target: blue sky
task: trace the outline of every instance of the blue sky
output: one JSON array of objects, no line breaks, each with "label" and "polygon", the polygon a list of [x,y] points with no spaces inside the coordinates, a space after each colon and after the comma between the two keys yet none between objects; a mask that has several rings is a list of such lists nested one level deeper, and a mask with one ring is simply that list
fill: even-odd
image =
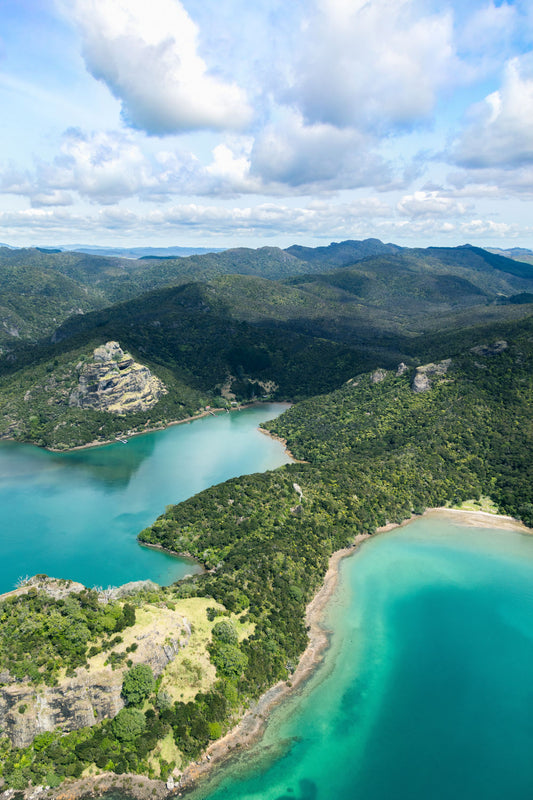
[{"label": "blue sky", "polygon": [[530,1],[433,3],[429,0],[73,0],[2,0],[0,7],[0,241],[15,245],[83,243],[114,245],[284,246],[372,236],[410,246],[472,243],[489,246],[533,248],[533,5]]}]

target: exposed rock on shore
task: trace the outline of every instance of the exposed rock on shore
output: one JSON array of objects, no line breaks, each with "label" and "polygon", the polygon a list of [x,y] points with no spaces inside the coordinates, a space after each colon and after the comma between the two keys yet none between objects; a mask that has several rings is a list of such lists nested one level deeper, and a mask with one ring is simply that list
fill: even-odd
[{"label": "exposed rock on shore", "polygon": [[110,341],[94,350],[92,363],[80,364],[78,386],[72,390],[69,400],[69,406],[104,411],[117,414],[126,414],[132,412],[143,412],[153,407],[167,390],[161,380],[152,374],[148,368],[136,362],[130,354],[123,351],[118,342]]}]

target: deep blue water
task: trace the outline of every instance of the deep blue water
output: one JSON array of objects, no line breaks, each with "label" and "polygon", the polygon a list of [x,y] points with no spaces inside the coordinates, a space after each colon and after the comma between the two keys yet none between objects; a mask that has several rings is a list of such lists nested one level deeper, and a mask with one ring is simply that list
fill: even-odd
[{"label": "deep blue water", "polygon": [[165,586],[197,568],[193,562],[139,546],[136,535],[164,512],[166,505],[178,502],[210,486],[236,476],[274,468],[288,461],[281,444],[259,432],[258,424],[279,414],[287,407],[282,404],[264,404],[233,413],[207,417],[159,431],[131,438],[127,444],[119,443],[62,454],[54,454],[33,446],[0,442],[0,592],[12,590],[18,577],[40,573],[77,580],[88,586],[118,585],[128,581],[149,578]]},{"label": "deep blue water", "polygon": [[366,542],[358,553],[342,562],[340,585],[328,611],[332,640],[324,664],[300,692],[273,712],[261,743],[222,770],[211,784],[205,785],[193,796],[218,800],[496,800],[531,800],[533,791],[533,537],[514,531],[461,526],[432,516]]}]

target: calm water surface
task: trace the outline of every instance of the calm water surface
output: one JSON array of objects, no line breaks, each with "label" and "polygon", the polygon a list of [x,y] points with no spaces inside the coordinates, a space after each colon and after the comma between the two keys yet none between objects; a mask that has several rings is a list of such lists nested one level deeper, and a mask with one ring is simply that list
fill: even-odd
[{"label": "calm water surface", "polygon": [[368,541],[357,555],[342,562],[340,586],[330,607],[331,646],[323,666],[300,692],[272,714],[263,741],[220,773],[216,780],[193,795],[211,800],[499,800],[530,800],[533,791],[533,537],[516,532],[460,526],[434,516]]},{"label": "calm water surface", "polygon": [[33,446],[0,442],[0,592],[11,590],[19,576],[40,573],[77,580],[88,586],[118,585],[128,581],[149,578],[165,586],[197,568],[192,562],[139,546],[135,535],[163,513],[167,504],[176,503],[212,485],[236,476],[275,468],[288,461],[281,444],[258,432],[257,425],[278,415],[287,407],[282,404],[265,404],[237,412],[208,417],[153,433],[131,438],[126,445],[120,443],[63,454],[53,454]]}]

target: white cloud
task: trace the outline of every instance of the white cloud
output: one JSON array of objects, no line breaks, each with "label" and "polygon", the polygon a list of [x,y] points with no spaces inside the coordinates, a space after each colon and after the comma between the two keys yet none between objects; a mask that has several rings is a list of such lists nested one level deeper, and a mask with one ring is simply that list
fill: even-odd
[{"label": "white cloud", "polygon": [[372,150],[373,141],[361,133],[351,130],[340,130],[332,125],[324,123],[306,124],[299,113],[286,110],[274,124],[267,125],[257,136],[251,154],[251,173],[261,177],[264,186],[284,185],[287,191],[294,189],[310,191],[319,187],[323,190],[369,186],[389,186],[394,179],[389,165]]},{"label": "white cloud", "polygon": [[378,216],[386,216],[391,213],[390,207],[371,198],[351,203],[313,203],[303,207],[292,207],[285,204],[273,203],[264,203],[249,207],[233,207],[193,204],[182,204],[151,212],[144,219],[144,224],[163,230],[169,227],[203,230],[220,233],[230,230],[237,234],[245,232],[262,235],[275,231],[287,232],[297,235],[311,232],[316,235],[335,235],[336,230],[344,233],[348,230],[352,231],[361,225],[361,221]]},{"label": "white cloud", "polygon": [[458,172],[450,173],[447,180],[456,188],[456,196],[462,195],[473,197],[493,198],[505,201],[512,197],[533,198],[533,164],[513,169],[505,168],[484,168],[468,169]]},{"label": "white cloud", "polygon": [[212,181],[212,191],[216,189],[218,194],[224,192],[230,194],[260,192],[262,183],[256,178],[250,176],[250,155],[253,143],[253,138],[246,138],[245,140],[235,141],[231,143],[221,143],[212,150],[213,160],[205,169],[206,174]]},{"label": "white cloud", "polygon": [[409,126],[429,117],[434,108],[437,92],[448,85],[458,71],[453,46],[453,22],[451,13],[423,14],[415,0],[317,0],[316,12],[310,20],[306,33],[306,46],[289,99],[299,106],[308,121],[382,131]]},{"label": "white cloud", "polygon": [[161,152],[151,156],[132,135],[116,132],[86,133],[77,129],[70,129],[63,135],[59,154],[50,162],[38,161],[33,170],[20,171],[11,166],[0,172],[0,192],[29,197],[32,205],[66,205],[72,203],[72,194],[102,204],[112,204],[122,199],[136,196],[153,201],[166,201],[171,193],[197,190],[201,193],[209,190],[210,184],[202,170],[200,163],[191,153]]},{"label": "white cloud", "polygon": [[89,0],[76,0],[73,6],[65,5],[81,31],[85,62],[92,75],[105,83],[122,104],[123,117],[130,126],[158,135],[201,129],[238,129],[247,124],[252,114],[244,93],[235,83],[226,82],[209,73],[207,65],[197,52],[198,29],[179,0]]},{"label": "white cloud", "polygon": [[33,208],[45,207],[70,206],[74,204],[74,200],[72,194],[65,191],[54,190],[50,191],[32,194],[31,199],[31,204]]},{"label": "white cloud", "polygon": [[512,236],[516,229],[509,223],[498,222],[487,219],[475,219],[462,224],[460,229],[463,234],[468,235],[475,235],[477,236],[489,234],[495,234],[503,238],[508,236]]},{"label": "white cloud", "polygon": [[502,47],[508,44],[517,23],[517,12],[515,6],[504,2],[497,6],[492,1],[473,12],[466,22],[458,31],[459,47],[471,53],[478,53],[483,56],[492,53],[501,55]]},{"label": "white cloud", "polygon": [[239,240],[256,247],[258,240],[279,242],[282,237],[286,243],[339,240],[353,238],[378,237],[385,241],[394,241],[414,246],[477,241],[482,246],[520,239],[526,244],[533,233],[532,225],[498,221],[488,218],[471,217],[454,221],[437,215],[408,219],[399,217],[394,207],[369,197],[346,203],[315,202],[296,207],[286,203],[263,203],[255,206],[231,207],[212,204],[187,203],[157,208],[147,212],[135,211],[126,207],[106,207],[95,213],[77,213],[64,209],[32,209],[0,212],[0,228],[3,240],[15,244],[20,236],[24,237],[21,243],[28,245],[28,237],[32,237],[36,243],[56,244],[96,233],[99,243],[111,242],[140,243],[150,241],[160,244],[182,242],[206,244],[216,238],[217,245],[237,246]]},{"label": "white cloud", "polygon": [[38,165],[38,182],[59,189],[77,190],[81,195],[100,202],[111,203],[124,196],[129,196],[142,189],[154,185],[149,164],[140,147],[126,136],[120,134],[100,133],[88,135],[78,130],[71,130],[66,132],[61,149],[61,153],[50,166],[43,164]]},{"label": "white cloud", "polygon": [[397,206],[398,210],[401,215],[413,218],[430,217],[452,217],[464,215],[467,211],[466,206],[462,203],[437,191],[427,191],[421,190],[405,196],[400,200]]},{"label": "white cloud", "polygon": [[372,149],[372,140],[354,131],[340,130],[328,125],[305,125],[299,115],[288,113],[276,125],[269,126],[255,138],[248,136],[232,136],[212,147],[210,163],[204,164],[190,152],[177,149],[157,149],[146,144],[158,144],[136,132],[84,132],[78,129],[67,130],[63,135],[58,155],[49,162],[38,160],[33,169],[19,170],[12,165],[0,170],[0,192],[27,197],[34,206],[71,204],[73,196],[106,205],[133,197],[152,202],[166,202],[176,196],[201,196],[232,197],[251,194],[294,195],[368,186],[381,190],[402,187],[405,179],[395,176],[389,164]]},{"label": "white cloud", "polygon": [[497,167],[511,169],[533,164],[533,58],[515,58],[508,62],[505,69],[504,80],[500,89],[490,94],[480,103],[475,105],[470,111],[468,124],[453,145],[451,156],[456,163],[472,170]]}]

